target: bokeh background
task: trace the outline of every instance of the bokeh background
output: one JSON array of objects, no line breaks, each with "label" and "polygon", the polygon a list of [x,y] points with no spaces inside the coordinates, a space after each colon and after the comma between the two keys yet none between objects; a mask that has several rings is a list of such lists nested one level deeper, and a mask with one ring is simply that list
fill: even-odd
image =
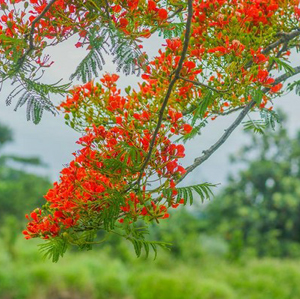
[{"label": "bokeh background", "polygon": [[[235,131],[227,142],[208,160],[183,181],[183,186],[204,182],[219,184],[215,191],[215,197],[209,202],[196,201],[192,207],[182,207],[173,212],[170,218],[152,226],[150,238],[172,243],[171,251],[160,250],[157,258],[136,258],[132,246],[114,237],[92,251],[82,252],[72,249],[56,264],[44,259],[38,250],[39,240],[24,241],[21,233],[26,224],[24,215],[43,203],[43,196],[54,181],[59,179],[59,172],[72,158],[72,153],[79,147],[75,144],[80,135],[66,126],[62,115],[45,114],[40,124],[36,125],[26,120],[25,106],[14,113],[14,106],[6,107],[5,100],[11,86],[5,83],[0,94],[0,299],[75,299],[79,298],[96,299],[184,299],[300,299],[300,132],[299,115],[300,107],[299,96],[291,93],[278,98],[274,104],[275,110],[280,111],[282,122],[274,130],[268,129],[265,135],[256,135],[243,131],[242,126]],[[55,62],[43,79],[48,82],[55,82],[62,78],[66,81],[86,52],[75,48],[76,41],[69,40],[56,49],[51,49],[49,53]],[[204,150],[214,143],[238,115],[232,114],[209,123],[202,134],[186,145],[186,156],[181,164],[188,166]],[[137,86],[138,77],[120,75],[120,87]],[[162,42],[157,36],[145,45],[154,56]],[[105,71],[114,72],[115,68],[108,56]],[[292,65],[299,65],[300,59],[295,54],[292,58]],[[58,103],[62,99],[56,98],[53,102]]]}]

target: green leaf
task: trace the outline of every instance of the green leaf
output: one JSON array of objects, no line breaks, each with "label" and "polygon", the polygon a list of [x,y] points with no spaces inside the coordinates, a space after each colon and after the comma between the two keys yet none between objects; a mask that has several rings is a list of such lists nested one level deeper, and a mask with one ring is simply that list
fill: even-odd
[{"label": "green leaf", "polygon": [[194,114],[191,125],[194,126],[197,120],[200,118],[202,119],[204,115],[207,110],[208,106],[210,106],[212,103],[214,98],[212,97],[213,93],[211,90],[207,90],[203,97],[199,102],[199,104],[195,111],[194,110]]},{"label": "green leaf", "polygon": [[258,104],[256,105],[260,105],[264,94],[261,89],[253,89],[252,93],[251,94],[251,98]]},{"label": "green leaf", "polygon": [[280,58],[272,57],[271,56],[270,60],[275,62],[278,66],[280,71],[283,70],[287,73],[292,74],[296,73],[295,72],[295,69],[290,65],[284,61],[279,59]]},{"label": "green leaf", "polygon": [[58,94],[64,96],[68,91],[71,85],[71,83],[68,83],[59,85],[59,84],[61,81],[60,79],[58,82],[51,84],[46,84],[27,79],[28,78],[23,78],[23,80],[26,84],[27,90],[30,91],[34,91],[37,93],[45,95],[45,96],[49,94],[49,93]]},{"label": "green leaf", "polygon": [[63,256],[66,251],[68,247],[68,245],[66,239],[60,237],[56,237],[47,241],[43,244],[39,244],[38,246],[40,247],[39,250],[43,255],[44,257],[52,260],[52,262],[58,262],[59,258]]},{"label": "green leaf", "polygon": [[291,91],[295,89],[295,93],[300,96],[300,80],[298,80],[296,81],[288,84],[287,89],[289,91]]},{"label": "green leaf", "polygon": [[249,120],[251,121],[243,122],[244,128],[246,130],[251,130],[256,133],[263,134],[266,127],[266,124],[264,120]]},{"label": "green leaf", "polygon": [[178,142],[182,140],[185,143],[190,140],[194,138],[196,136],[200,134],[201,134],[201,129],[205,127],[207,123],[207,120],[203,120],[198,125],[193,127],[192,131],[188,134],[186,134],[179,138],[174,141],[177,142]]},{"label": "green leaf", "polygon": [[184,23],[186,22],[175,23],[171,22],[173,23],[168,24],[163,27],[161,27],[157,30],[159,30],[159,36],[163,36],[164,39],[170,39],[174,37],[177,37],[182,35],[185,29],[186,24]]},{"label": "green leaf", "polygon": [[[194,191],[200,198],[201,202],[204,202],[205,199],[211,199],[214,195],[211,189],[212,187],[216,187],[217,185],[216,184],[206,183],[201,183],[203,184],[192,185],[194,186],[182,187],[176,188],[177,192],[176,201],[179,202],[183,197],[184,202],[185,206],[189,201],[190,205],[192,205],[194,200]],[[170,189],[165,189],[163,190],[162,191],[163,195],[168,199],[166,200],[171,200],[172,196],[172,190]]]},{"label": "green leaf", "polygon": [[170,243],[169,243],[154,241],[145,240],[145,236],[149,234],[147,227],[143,227],[127,226],[126,230],[127,232],[127,236],[123,236],[132,243],[137,257],[140,257],[143,251],[145,252],[146,259],[148,257],[150,252],[150,248],[153,250],[154,254],[154,260],[157,256],[157,247],[159,247],[165,249],[169,249]]},{"label": "green leaf", "polygon": [[271,127],[274,131],[277,122],[278,125],[281,121],[280,117],[279,116],[275,111],[264,108],[260,110],[260,113],[262,118],[264,119],[266,127]]}]

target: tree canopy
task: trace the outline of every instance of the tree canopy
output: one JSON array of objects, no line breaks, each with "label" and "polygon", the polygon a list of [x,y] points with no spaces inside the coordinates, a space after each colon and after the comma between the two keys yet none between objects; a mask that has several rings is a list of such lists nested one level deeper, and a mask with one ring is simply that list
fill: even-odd
[{"label": "tree canopy", "polygon": [[[45,196],[47,202],[43,209],[37,209],[28,216],[29,222],[24,234],[26,238],[39,237],[48,240],[43,249],[55,260],[66,250],[68,243],[89,249],[91,245],[103,241],[97,239],[97,231],[117,234],[133,242],[137,255],[166,244],[146,241],[147,223],[154,221],[158,222],[169,217],[168,209],[176,208],[181,204],[192,203],[195,195],[202,199],[210,197],[212,184],[202,183],[188,187],[177,187],[178,183],[213,154],[251,111],[261,111],[262,121],[246,123],[246,127],[259,131],[276,121],[276,114],[272,110],[272,100],[283,93],[283,83],[300,72],[300,66],[291,66],[289,58],[291,53],[297,53],[299,49],[299,20],[300,12],[298,0],[203,0],[155,0],[96,0],[69,1],[53,0],[1,0],[0,35],[0,81],[12,80],[14,87],[7,99],[7,105],[17,98],[16,108],[27,104],[27,118],[39,123],[44,109],[55,113],[59,110],[65,113],[66,124],[85,135],[77,141],[83,148],[74,155],[74,160],[62,170],[60,179]],[[75,35],[78,40],[74,47],[87,49],[88,53],[71,75],[70,80],[81,79],[84,84],[70,88],[70,83],[47,84],[40,81],[45,71],[52,63],[51,58],[45,54],[48,47],[55,46]],[[186,141],[198,134],[210,120],[239,110],[240,114],[217,141],[188,167],[183,167],[179,161],[186,155],[182,141]],[[119,75],[105,73],[100,80],[95,80],[105,63],[103,53],[111,54],[118,71],[142,76],[137,90],[129,86],[122,91],[117,87]],[[143,48],[143,40],[160,33],[166,40],[155,58],[150,58]],[[66,95],[65,100],[56,108],[50,99],[56,95]],[[284,90],[299,92],[299,81],[295,81]]]}]

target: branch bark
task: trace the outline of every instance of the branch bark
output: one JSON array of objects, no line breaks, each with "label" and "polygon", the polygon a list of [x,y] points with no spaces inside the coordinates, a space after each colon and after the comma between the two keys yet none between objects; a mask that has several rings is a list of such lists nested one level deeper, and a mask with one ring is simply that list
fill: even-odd
[{"label": "branch bark", "polygon": [[191,24],[193,13],[192,0],[188,0],[188,14],[186,26],[185,37],[182,53],[178,64],[177,68],[174,73],[174,76],[170,83],[161,107],[159,112],[159,116],[157,124],[152,138],[150,144],[148,153],[144,162],[140,170],[140,173],[137,182],[138,186],[143,176],[143,173],[147,165],[151,158],[157,136],[159,132],[163,119],[165,109],[172,92],[172,90],[176,82],[180,77],[180,72],[182,68],[184,60],[186,56],[188,48],[190,38],[191,28]]}]

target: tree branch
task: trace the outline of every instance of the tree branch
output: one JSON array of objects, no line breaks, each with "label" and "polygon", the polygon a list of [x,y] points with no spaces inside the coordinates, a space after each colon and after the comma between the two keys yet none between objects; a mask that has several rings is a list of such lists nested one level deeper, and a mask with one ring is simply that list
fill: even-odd
[{"label": "tree branch", "polygon": [[[266,54],[270,52],[270,51],[278,46],[283,43],[284,44],[281,50],[277,53],[277,59],[284,51],[288,49],[288,45],[289,41],[290,41],[296,37],[300,36],[300,28],[297,29],[288,33],[278,33],[279,37],[280,35],[282,36],[280,39],[273,43],[267,46],[261,53]],[[230,90],[224,90],[224,91],[216,89],[205,84],[200,82],[187,79],[181,76],[180,75],[180,79],[181,79],[194,84],[200,86],[207,88],[215,92],[221,93],[225,93],[229,91]],[[191,108],[185,111],[183,111],[183,115],[187,115],[191,113],[197,107],[191,107]],[[253,63],[253,59],[246,64],[245,68],[249,68]],[[271,66],[267,70],[270,71],[274,64],[274,61]],[[244,107],[240,107],[235,109],[235,110],[239,110],[243,108]],[[230,114],[231,112],[227,113],[222,115]]]},{"label": "tree branch", "polygon": [[[289,41],[290,41],[296,37],[300,36],[300,28],[299,28],[295,30],[288,33],[284,32],[283,32],[276,34],[279,36],[281,35],[282,37],[276,41],[269,45],[263,50],[260,52],[263,54],[267,54],[272,50],[279,46],[280,44],[284,43],[287,45]],[[249,68],[253,64],[253,60],[246,64],[245,69]]]},{"label": "tree branch", "polygon": [[234,108],[233,108],[229,110],[223,112],[223,113],[216,111],[212,111],[212,113],[217,114],[221,116],[223,116],[231,114],[240,110],[246,107],[247,106],[239,106]]},{"label": "tree branch", "polygon": [[[180,179],[176,181],[176,185],[177,184],[183,180],[187,175],[204,162],[223,144],[242,121],[247,114],[256,104],[256,103],[253,99],[241,112],[234,122],[225,130],[225,132],[217,142],[211,146],[208,150],[204,151],[202,156],[198,157],[193,161],[195,162],[186,168],[186,172]],[[287,73],[282,75],[278,77],[272,85],[276,85],[300,73],[300,66],[299,66],[295,68],[293,73]],[[265,88],[261,92],[266,93],[271,89],[269,88]]]},{"label": "tree branch", "polygon": [[109,10],[110,8],[108,0],[105,0],[105,10],[109,23],[111,23],[111,19]]},{"label": "tree branch", "polygon": [[41,14],[36,17],[33,21],[31,25],[31,28],[29,34],[29,47],[25,53],[19,59],[17,63],[18,65],[18,70],[21,68],[26,58],[34,49],[34,32],[35,26],[44,16],[50,9],[52,6],[56,1],[57,0],[51,0],[44,9],[41,13]]},{"label": "tree branch", "polygon": [[299,29],[289,32],[290,33],[282,32],[277,34],[278,36],[282,36],[280,39],[266,47],[262,52],[262,54],[266,54],[270,52],[272,50],[278,46],[283,43],[286,43],[298,36],[300,36],[300,28],[297,28]]},{"label": "tree branch", "polygon": [[195,85],[204,87],[218,93],[226,93],[230,90],[229,89],[225,90],[219,90],[203,83],[196,81],[191,80],[183,77],[181,76],[179,76],[179,80],[180,79],[193,84]]},{"label": "tree branch", "polygon": [[164,112],[172,92],[172,90],[176,82],[180,77],[180,72],[182,68],[185,57],[187,53],[190,37],[191,28],[191,24],[193,13],[193,11],[192,0],[188,0],[188,14],[186,26],[185,37],[182,53],[176,70],[174,74],[174,76],[170,83],[166,94],[159,112],[159,116],[157,124],[152,138],[150,144],[148,153],[143,165],[142,166],[140,170],[140,174],[138,178],[137,183],[139,185],[141,180],[143,176],[143,173],[151,157],[154,147],[156,139],[157,136],[162,123],[163,119]]},{"label": "tree branch", "polygon": [[178,8],[176,11],[175,10],[173,14],[168,17],[168,19],[171,19],[183,10],[183,7]]}]

